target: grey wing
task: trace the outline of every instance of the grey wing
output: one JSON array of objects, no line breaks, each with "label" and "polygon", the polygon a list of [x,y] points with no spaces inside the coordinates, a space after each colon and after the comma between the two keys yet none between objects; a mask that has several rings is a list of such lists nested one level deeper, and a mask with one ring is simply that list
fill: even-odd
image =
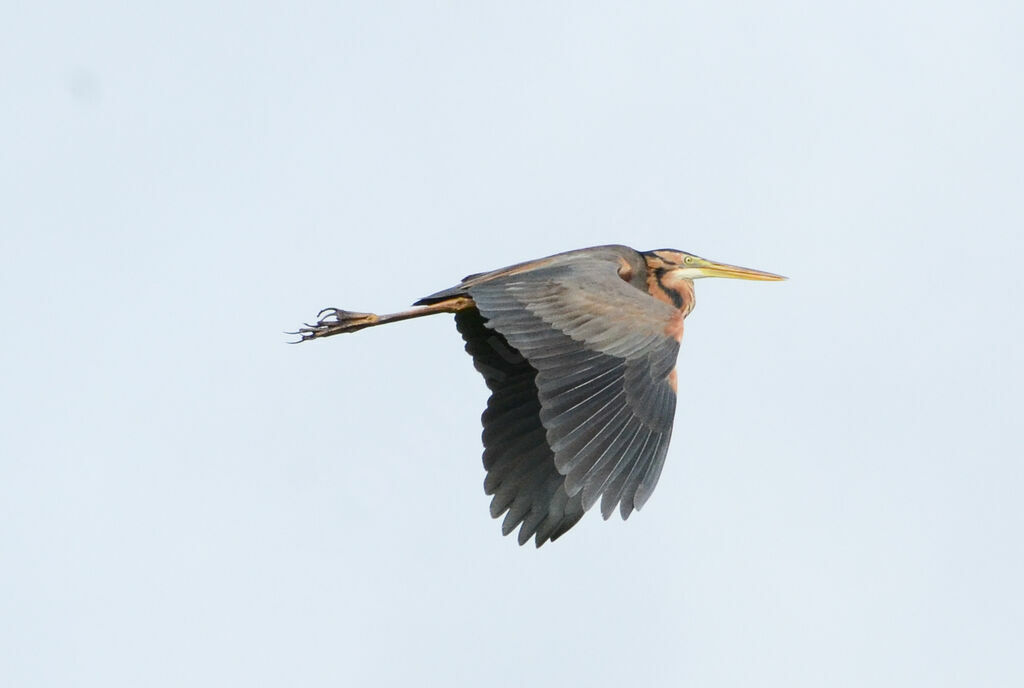
[{"label": "grey wing", "polygon": [[522,545],[534,535],[537,547],[549,540],[554,540],[573,526],[585,513],[581,505],[582,495],[569,497],[564,488],[564,478],[556,469],[554,455],[547,443],[545,429],[540,419],[541,406],[535,381],[537,370],[498,333],[484,325],[484,319],[475,308],[456,313],[456,324],[466,343],[466,349],[492,392],[483,416],[484,466],[486,470],[485,492],[492,496],[491,515],[496,518],[506,512],[502,526],[503,534],[507,535],[519,525],[518,541]]},{"label": "grey wing", "polygon": [[418,300],[412,305],[426,305],[469,293],[470,289],[482,283],[518,274],[526,273],[540,269],[598,261],[611,263],[617,266],[629,267],[637,276],[635,286],[643,288],[645,281],[639,277],[645,266],[644,259],[633,249],[620,245],[605,245],[570,251],[489,271],[467,275],[458,285],[433,293]]},{"label": "grey wing", "polygon": [[616,272],[617,263],[610,259],[585,259],[578,260],[492,278],[467,289],[490,328],[499,333],[537,371],[535,381],[546,442],[568,498],[579,499],[585,512],[601,497],[601,514],[607,519],[618,504],[623,519],[646,502],[660,477],[670,438],[676,402],[674,368],[682,331],[682,313],[622,280]]}]

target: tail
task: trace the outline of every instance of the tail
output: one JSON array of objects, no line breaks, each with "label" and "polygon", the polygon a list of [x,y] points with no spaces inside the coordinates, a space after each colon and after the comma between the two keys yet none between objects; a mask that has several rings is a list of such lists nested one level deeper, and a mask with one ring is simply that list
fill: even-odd
[{"label": "tail", "polygon": [[307,323],[296,331],[285,333],[300,336],[293,343],[298,343],[339,334],[355,332],[365,328],[444,312],[453,313],[476,306],[473,300],[465,296],[458,296],[397,313],[381,315],[370,313],[360,313],[334,308],[323,309],[317,315],[317,321],[312,324]]}]

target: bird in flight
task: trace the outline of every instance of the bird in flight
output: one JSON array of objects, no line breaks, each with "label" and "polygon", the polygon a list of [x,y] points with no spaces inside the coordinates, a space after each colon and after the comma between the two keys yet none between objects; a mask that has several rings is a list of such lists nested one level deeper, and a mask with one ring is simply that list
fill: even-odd
[{"label": "bird in flight", "polygon": [[646,503],[659,479],[671,437],[677,393],[676,361],[686,317],[695,307],[694,278],[717,277],[772,281],[786,279],[771,273],[713,262],[682,251],[668,249],[640,252],[619,244],[571,251],[466,277],[457,285],[422,298],[409,310],[383,315],[330,308],[320,311],[317,321],[294,332],[302,342],[438,313],[453,313],[467,350],[492,393],[482,416],[486,494],[493,496],[489,510],[495,519],[505,513],[501,531],[505,536],[517,527],[520,546],[533,537],[537,547],[564,534],[598,501],[605,520],[618,508],[623,520]]}]

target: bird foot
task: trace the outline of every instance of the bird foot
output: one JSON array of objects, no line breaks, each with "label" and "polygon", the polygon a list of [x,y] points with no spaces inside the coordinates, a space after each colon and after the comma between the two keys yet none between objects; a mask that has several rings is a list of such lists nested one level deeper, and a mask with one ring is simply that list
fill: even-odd
[{"label": "bird foot", "polygon": [[342,333],[354,332],[379,323],[379,316],[372,313],[365,313],[353,312],[336,308],[327,308],[320,311],[317,315],[318,321],[312,324],[306,323],[296,331],[285,333],[301,337],[292,344]]}]

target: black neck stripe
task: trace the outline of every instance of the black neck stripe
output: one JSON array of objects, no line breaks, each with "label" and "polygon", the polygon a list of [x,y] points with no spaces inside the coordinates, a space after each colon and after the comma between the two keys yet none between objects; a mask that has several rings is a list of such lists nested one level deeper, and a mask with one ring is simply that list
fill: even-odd
[{"label": "black neck stripe", "polygon": [[657,268],[654,273],[656,282],[661,289],[671,300],[674,306],[679,309],[683,309],[683,299],[681,294],[678,290],[672,289],[666,286],[663,281],[663,275],[667,273],[666,268]]}]

